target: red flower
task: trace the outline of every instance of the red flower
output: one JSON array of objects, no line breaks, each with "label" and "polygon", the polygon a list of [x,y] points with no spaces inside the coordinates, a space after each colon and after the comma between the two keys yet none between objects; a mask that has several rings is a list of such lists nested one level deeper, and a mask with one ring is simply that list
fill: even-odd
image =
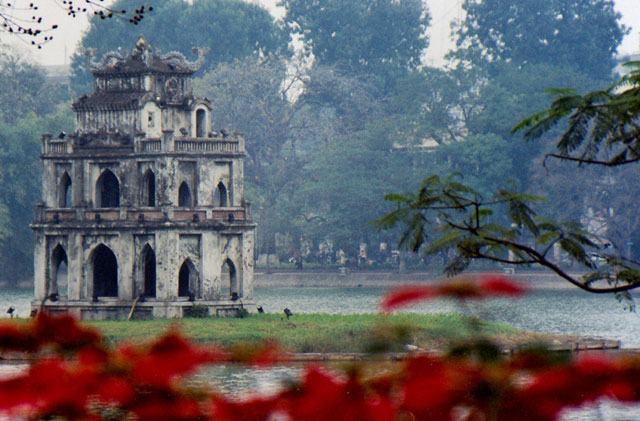
[{"label": "red flower", "polygon": [[102,339],[101,335],[93,329],[80,326],[74,317],[69,314],[64,314],[60,316],[54,316],[50,315],[45,312],[40,312],[34,322],[33,329],[33,333],[38,340],[43,343],[47,343],[60,348],[62,350],[71,350],[81,348],[88,345],[99,344]]},{"label": "red flower", "polygon": [[130,348],[121,349],[124,357],[130,361],[132,368],[132,375],[137,383],[158,387],[168,387],[177,376],[188,374],[200,365],[222,360],[227,358],[227,354],[217,350],[193,346],[183,337],[177,333],[173,332],[165,335],[152,345],[148,352],[144,352]]},{"label": "red flower", "polygon": [[219,421],[260,421],[268,419],[271,414],[275,411],[279,400],[277,395],[275,396],[266,398],[260,397],[256,397],[239,401],[234,401],[228,400],[214,395],[212,403],[212,418]]},{"label": "red flower", "polygon": [[419,302],[433,298],[435,295],[433,288],[426,286],[405,286],[401,287],[395,288],[384,296],[380,306],[383,311],[388,312]]},{"label": "red flower", "polygon": [[163,397],[155,396],[143,396],[139,397],[134,407],[130,408],[135,415],[135,419],[141,421],[200,421],[206,419],[205,415],[198,401],[184,396],[168,395]]},{"label": "red flower", "polygon": [[527,291],[522,286],[514,282],[506,276],[499,274],[482,274],[478,276],[479,287],[485,294],[485,296],[507,296],[518,297],[523,295]]},{"label": "red flower", "polygon": [[406,286],[393,289],[384,296],[380,306],[385,313],[413,304],[435,298],[442,297],[461,299],[468,299],[487,298],[501,296],[515,297],[524,294],[525,289],[505,276],[497,274],[484,274],[475,276],[461,276],[435,285],[415,286]]},{"label": "red flower", "polygon": [[316,368],[308,368],[302,384],[299,388],[283,393],[281,402],[283,410],[295,420],[306,421],[322,421],[326,420],[339,421],[358,421],[362,420],[383,421],[391,421],[396,419],[394,407],[388,397],[376,394],[372,391],[366,391],[355,375],[350,376],[346,382],[342,382]]},{"label": "red flower", "polygon": [[35,337],[30,334],[27,327],[20,326],[15,323],[2,323],[0,326],[0,349],[10,351],[29,352],[33,352],[38,349],[39,344]]}]

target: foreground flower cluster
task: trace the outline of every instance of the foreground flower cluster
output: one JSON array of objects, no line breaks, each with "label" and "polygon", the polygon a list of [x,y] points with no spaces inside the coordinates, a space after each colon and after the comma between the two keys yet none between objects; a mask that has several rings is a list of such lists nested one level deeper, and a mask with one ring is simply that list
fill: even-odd
[{"label": "foreground flower cluster", "polygon": [[[247,396],[239,401],[182,380],[204,364],[240,363],[250,365],[287,364],[287,355],[272,344],[230,350],[193,345],[177,332],[169,332],[148,346],[123,345],[113,349],[106,346],[98,333],[77,323],[70,315],[54,316],[42,313],[30,323],[0,323],[0,348],[5,353],[18,352],[30,358],[30,366],[23,374],[0,381],[0,412],[14,419],[118,420],[123,419],[156,420],[368,420],[554,420],[563,409],[606,398],[627,402],[640,401],[640,358],[608,359],[600,356],[572,359],[541,351],[524,351],[508,358],[501,356],[490,344],[480,341],[470,342],[446,356],[411,355],[387,368],[383,374],[368,376],[367,361],[345,373],[335,374],[320,366],[307,367],[300,381],[271,396]],[[388,311],[419,300],[442,296],[464,299],[500,295],[514,296],[524,291],[501,276],[486,276],[458,279],[452,284],[429,287],[406,288],[390,293],[383,301],[383,308]]]}]

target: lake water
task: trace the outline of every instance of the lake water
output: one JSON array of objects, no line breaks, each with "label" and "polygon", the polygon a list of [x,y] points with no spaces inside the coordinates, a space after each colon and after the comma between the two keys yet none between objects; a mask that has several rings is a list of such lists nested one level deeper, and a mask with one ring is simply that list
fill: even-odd
[{"label": "lake water", "polygon": [[[598,338],[620,340],[623,348],[640,348],[640,314],[625,311],[612,295],[600,295],[592,294],[576,289],[565,290],[535,290],[516,300],[506,299],[483,301],[470,308],[479,317],[509,324],[519,329],[547,333],[556,333]],[[279,313],[286,307],[294,313],[328,313],[332,314],[373,313],[377,311],[380,298],[389,289],[381,287],[261,287],[255,289],[255,301],[268,312]],[[0,292],[0,316],[9,317],[5,312],[9,306],[14,306],[19,317],[26,317],[30,310],[31,290],[2,288]],[[454,302],[447,300],[437,300],[409,309],[413,311],[423,313],[458,312],[462,310]],[[640,300],[640,295],[636,295],[636,300]]]},{"label": "lake water", "polygon": [[[614,297],[590,294],[577,289],[561,290],[535,290],[516,300],[503,299],[483,301],[465,310],[471,311],[481,318],[502,322],[524,330],[621,340],[623,348],[640,348],[640,315],[623,310]],[[279,313],[286,307],[297,313],[326,313],[339,314],[376,312],[381,297],[389,289],[382,287],[260,287],[255,290],[255,301],[268,312]],[[207,368],[197,376],[209,380],[220,390],[231,396],[239,396],[248,392],[273,393],[287,380],[296,378],[301,372],[301,366],[274,367],[267,369],[250,369],[234,366],[217,366]],[[610,402],[605,402],[597,406],[565,414],[562,419],[567,421],[588,420],[619,420],[640,419],[640,409],[620,406]],[[0,292],[0,316],[9,317],[4,312],[10,306],[14,306],[18,315],[23,318],[29,314],[32,290],[2,288]],[[409,309],[421,313],[462,312],[456,303],[448,300],[437,300]],[[20,367],[0,365],[0,377],[16,371]]]}]

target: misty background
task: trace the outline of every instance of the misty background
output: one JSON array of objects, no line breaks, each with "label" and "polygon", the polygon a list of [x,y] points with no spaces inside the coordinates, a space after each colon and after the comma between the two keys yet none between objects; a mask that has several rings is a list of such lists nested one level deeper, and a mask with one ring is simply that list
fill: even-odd
[{"label": "misty background", "polygon": [[[603,0],[497,0],[446,2],[411,0],[289,0],[261,3],[236,0],[151,0],[143,3],[154,8],[137,27],[119,19],[57,18],[53,10],[43,12],[48,20],[60,19],[60,30],[43,50],[25,50],[12,35],[0,33],[0,264],[3,280],[15,282],[31,279],[33,268],[31,223],[34,205],[40,200],[40,134],[74,130],[70,101],[93,90],[83,51],[95,48],[97,58],[112,50],[130,51],[141,33],[153,48],[165,52],[179,50],[190,59],[193,45],[209,48],[206,64],[196,73],[196,93],[213,101],[212,127],[242,130],[248,142],[245,163],[246,196],[257,224],[257,263],[274,265],[394,267],[438,268],[446,255],[425,260],[421,255],[395,253],[399,231],[376,231],[370,222],[391,210],[383,198],[386,193],[415,191],[427,175],[460,172],[466,182],[488,196],[497,189],[506,187],[549,197],[538,212],[560,219],[578,219],[633,257],[640,253],[640,220],[635,199],[640,196],[637,165],[618,169],[588,169],[551,162],[542,167],[542,157],[555,145],[553,131],[537,142],[525,142],[510,130],[521,119],[548,106],[546,87],[571,87],[583,92],[607,86],[622,69],[618,64],[637,57],[637,35],[623,23],[638,17],[631,2]],[[118,0],[114,9],[134,9],[141,1]]]}]

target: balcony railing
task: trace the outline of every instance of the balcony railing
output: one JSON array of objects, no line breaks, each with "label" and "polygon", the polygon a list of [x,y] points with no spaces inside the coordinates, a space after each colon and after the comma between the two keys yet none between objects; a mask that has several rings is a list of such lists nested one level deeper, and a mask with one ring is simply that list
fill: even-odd
[{"label": "balcony railing", "polygon": [[187,139],[183,140],[175,140],[175,151],[184,152],[203,152],[226,153],[239,153],[239,144],[238,140],[211,140],[207,139],[203,140],[199,139]]},{"label": "balcony railing", "polygon": [[67,153],[67,142],[63,140],[49,140],[47,144],[47,147],[46,152],[50,154],[62,154]]},{"label": "balcony railing", "polygon": [[155,209],[131,208],[115,208],[95,209],[73,208],[45,208],[40,206],[36,208],[35,223],[50,223],[61,224],[81,222],[104,223],[119,221],[124,222],[129,221],[138,223],[153,222],[185,222],[216,221],[230,223],[248,220],[248,208],[207,209],[197,208],[193,209],[179,208],[171,208],[159,210]]},{"label": "balcony railing", "polygon": [[[235,154],[244,153],[244,139],[241,135],[225,137],[215,137],[199,138],[183,137],[175,138],[172,134],[168,134],[166,138],[138,138],[135,142],[135,152],[146,154],[169,152],[194,153]],[[75,147],[78,151],[86,149],[86,146],[79,146],[74,144],[71,135],[64,139],[53,139],[48,135],[43,137],[42,150],[44,154],[58,155],[72,153]],[[98,142],[97,144],[104,146],[108,150],[112,146],[106,146]],[[122,145],[111,145],[115,147],[118,146],[122,149]],[[126,148],[131,148],[132,145],[128,144]]]}]

